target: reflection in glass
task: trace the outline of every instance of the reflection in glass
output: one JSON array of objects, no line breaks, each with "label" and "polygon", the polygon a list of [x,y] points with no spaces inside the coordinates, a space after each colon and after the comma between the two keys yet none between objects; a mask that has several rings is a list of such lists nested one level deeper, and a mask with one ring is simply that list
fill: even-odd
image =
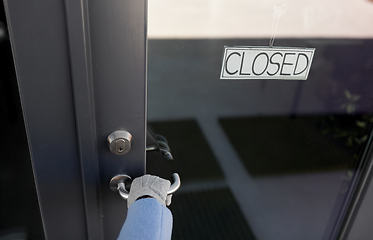
[{"label": "reflection in glass", "polygon": [[[354,4],[329,0],[321,2],[285,2],[286,11],[278,21],[274,45],[286,47],[311,47],[316,49],[310,74],[307,81],[255,80],[223,81],[219,79],[224,46],[268,46],[273,30],[273,10],[278,2],[236,1],[195,1],[182,3],[161,1],[156,4],[149,3],[148,103],[148,118],[155,131],[167,138],[174,157],[174,165],[183,180],[183,186],[175,196],[171,207],[174,213],[174,239],[334,239],[346,210],[344,205],[354,191],[353,179],[357,178],[365,158],[365,152],[370,145],[373,119],[372,97],[373,55],[373,33],[367,25],[372,20],[373,3],[366,1]],[[240,226],[235,235],[231,230],[236,225]]]}]

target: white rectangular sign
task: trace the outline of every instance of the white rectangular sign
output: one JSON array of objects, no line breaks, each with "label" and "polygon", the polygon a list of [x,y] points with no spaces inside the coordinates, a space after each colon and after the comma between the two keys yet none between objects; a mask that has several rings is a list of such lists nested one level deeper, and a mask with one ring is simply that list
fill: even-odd
[{"label": "white rectangular sign", "polygon": [[306,80],[311,67],[312,61],[314,54],[315,48],[297,48],[275,47],[231,47],[225,46],[220,79],[270,79],[293,80]]}]

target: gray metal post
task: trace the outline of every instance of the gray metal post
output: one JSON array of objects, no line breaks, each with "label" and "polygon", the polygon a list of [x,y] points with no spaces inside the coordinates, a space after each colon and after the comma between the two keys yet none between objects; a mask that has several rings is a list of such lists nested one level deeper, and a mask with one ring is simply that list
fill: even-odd
[{"label": "gray metal post", "polygon": [[[146,0],[114,1],[87,0],[73,1],[43,0],[39,1],[13,0],[5,3],[22,104],[44,229],[47,239],[115,239],[126,216],[126,202],[117,194],[110,191],[109,182],[114,175],[124,173],[134,177],[141,175],[145,172],[146,100]],[[106,137],[115,130],[127,130],[133,135],[133,145],[130,152],[121,156],[112,154],[106,146]]]},{"label": "gray metal post", "polygon": [[[102,201],[103,226],[105,239],[115,239],[125,219],[126,209],[125,201],[119,197],[117,193],[113,193],[108,187],[111,178],[120,173],[128,174],[133,178],[145,173],[146,102],[146,20],[146,10],[147,6],[145,0],[113,1],[91,0],[89,4],[89,19],[92,61],[92,67],[97,133],[98,159],[99,160]],[[132,148],[127,154],[118,156],[110,152],[105,142],[108,135],[117,130],[125,130],[132,134],[133,138]]]},{"label": "gray metal post", "polygon": [[63,2],[55,0],[49,1],[32,1],[13,0],[5,2],[8,23],[23,111],[40,207],[46,239],[86,239],[87,235],[79,158],[79,153],[76,130],[70,70],[69,54],[66,35],[65,15]]}]

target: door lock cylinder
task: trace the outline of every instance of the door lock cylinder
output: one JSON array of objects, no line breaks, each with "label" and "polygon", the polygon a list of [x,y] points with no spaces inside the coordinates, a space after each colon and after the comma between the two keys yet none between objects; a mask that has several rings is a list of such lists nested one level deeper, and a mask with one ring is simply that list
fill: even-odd
[{"label": "door lock cylinder", "polygon": [[110,134],[107,138],[107,140],[108,146],[111,152],[117,155],[121,155],[125,154],[130,151],[132,144],[132,136],[129,132],[121,130],[119,130]]}]

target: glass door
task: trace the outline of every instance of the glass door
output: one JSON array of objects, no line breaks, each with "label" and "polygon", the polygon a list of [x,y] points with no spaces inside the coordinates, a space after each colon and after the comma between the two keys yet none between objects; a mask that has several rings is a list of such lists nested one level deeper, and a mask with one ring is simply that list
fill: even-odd
[{"label": "glass door", "polygon": [[[153,128],[168,139],[175,160],[174,165],[183,180],[183,186],[175,196],[171,208],[174,214],[174,239],[261,239],[265,240],[292,239],[337,239],[345,236],[343,230],[359,190],[359,184],[364,178],[371,160],[371,141],[373,117],[372,94],[373,58],[372,23],[373,3],[369,1],[264,1],[171,1],[163,0],[154,2],[149,0],[148,65],[148,121]],[[270,46],[270,41],[277,47],[316,48],[308,80],[220,80],[220,74],[223,62],[224,46]]]},{"label": "glass door", "polygon": [[[145,163],[146,107],[146,89],[148,85],[148,121],[155,132],[166,137],[174,157],[172,170],[180,173],[184,186],[174,195],[171,209],[174,215],[173,239],[344,239],[352,222],[360,217],[359,206],[365,206],[364,191],[368,188],[371,161],[372,105],[372,31],[369,25],[372,20],[372,1],[348,2],[305,2],[277,1],[267,2],[241,1],[147,1],[51,0],[33,1],[13,0],[5,3],[21,100],[45,237],[51,239],[116,239],[126,214],[126,202],[108,188],[110,179],[117,174],[124,173],[134,177],[142,175],[145,171],[167,177],[169,168],[159,168],[150,152]],[[308,47],[317,49],[307,81],[261,80],[219,80],[224,46],[269,46],[270,42],[276,47]],[[117,130],[126,130],[133,135],[133,146],[128,154],[119,156],[112,154],[106,144],[107,135]],[[146,40],[147,4],[149,4],[149,41]],[[363,234],[371,235],[370,229]]]}]

